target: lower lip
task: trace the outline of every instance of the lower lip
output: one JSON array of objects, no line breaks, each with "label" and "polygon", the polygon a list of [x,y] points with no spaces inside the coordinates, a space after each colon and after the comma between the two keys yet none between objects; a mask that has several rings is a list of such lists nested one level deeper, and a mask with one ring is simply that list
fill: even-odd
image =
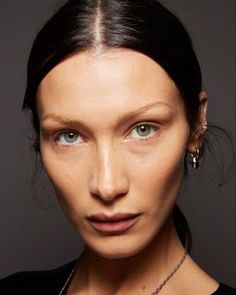
[{"label": "lower lip", "polygon": [[139,216],[137,216],[126,220],[122,220],[111,222],[102,222],[90,221],[93,226],[98,230],[103,232],[112,233],[120,232],[126,230],[132,226],[134,225],[134,224],[137,220]]}]

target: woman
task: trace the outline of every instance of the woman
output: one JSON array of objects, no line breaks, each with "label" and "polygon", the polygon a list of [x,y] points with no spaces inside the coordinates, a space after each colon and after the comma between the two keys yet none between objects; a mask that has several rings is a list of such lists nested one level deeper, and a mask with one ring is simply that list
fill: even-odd
[{"label": "woman", "polygon": [[141,294],[184,295],[235,294],[235,290],[216,281],[196,265],[189,255],[191,247],[191,237],[185,219],[175,204],[190,163],[194,170],[200,165],[200,158],[204,151],[204,135],[207,129],[206,113],[207,109],[207,94],[202,90],[201,71],[189,37],[180,21],[156,0],[103,0],[70,0],[48,21],[36,38],[29,58],[27,87],[23,107],[31,111],[36,134],[35,149],[39,153],[48,176],[54,186],[59,201],[66,215],[85,242],[85,248],[80,258],[56,270],[39,272],[18,273],[0,281],[0,294],[100,294]]}]

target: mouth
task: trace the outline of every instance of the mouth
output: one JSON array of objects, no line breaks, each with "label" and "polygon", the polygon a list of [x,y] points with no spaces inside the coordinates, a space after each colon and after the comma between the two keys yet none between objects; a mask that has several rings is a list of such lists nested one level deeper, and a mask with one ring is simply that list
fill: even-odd
[{"label": "mouth", "polygon": [[124,231],[128,229],[136,223],[138,219],[141,214],[123,214],[119,213],[111,216],[108,216],[103,214],[93,215],[87,218],[91,224],[95,229],[105,233],[118,233]]}]

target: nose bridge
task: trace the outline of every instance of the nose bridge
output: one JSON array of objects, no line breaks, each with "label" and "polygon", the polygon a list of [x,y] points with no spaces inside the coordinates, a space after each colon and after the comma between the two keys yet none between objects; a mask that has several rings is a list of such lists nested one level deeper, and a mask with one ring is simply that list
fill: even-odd
[{"label": "nose bridge", "polygon": [[91,186],[90,187],[91,193],[96,195],[106,201],[112,201],[115,197],[123,195],[127,192],[128,188],[127,178],[125,177],[124,168],[122,164],[122,156],[121,152],[117,149],[110,143],[104,143],[104,142],[97,146],[95,160],[93,165],[92,174]]}]

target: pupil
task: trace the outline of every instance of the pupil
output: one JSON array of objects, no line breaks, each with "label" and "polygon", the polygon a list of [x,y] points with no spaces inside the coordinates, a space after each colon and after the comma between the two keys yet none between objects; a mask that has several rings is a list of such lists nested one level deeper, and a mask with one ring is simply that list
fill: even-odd
[{"label": "pupil", "polygon": [[149,127],[145,125],[141,125],[139,128],[140,134],[141,135],[145,136],[148,135],[150,131],[150,127]]},{"label": "pupil", "polygon": [[146,130],[146,126],[141,126],[141,131],[145,131]]},{"label": "pupil", "polygon": [[75,133],[72,132],[70,133],[65,134],[65,140],[69,143],[73,143],[77,138]]}]

